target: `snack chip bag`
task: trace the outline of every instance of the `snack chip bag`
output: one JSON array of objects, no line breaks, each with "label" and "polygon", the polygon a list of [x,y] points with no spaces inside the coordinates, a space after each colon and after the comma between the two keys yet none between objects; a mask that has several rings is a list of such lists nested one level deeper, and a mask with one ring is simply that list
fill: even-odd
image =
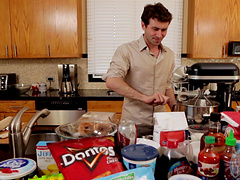
[{"label": "snack chip bag", "polygon": [[52,143],[48,143],[47,145],[51,152],[56,162],[59,169],[63,175],[66,180],[85,180],[94,179],[106,176],[123,171],[124,170],[122,164],[118,160],[118,158],[114,150],[114,146],[113,137],[86,137],[88,138],[77,139],[73,139],[65,141],[61,141]]},{"label": "snack chip bag", "polygon": [[151,167],[139,167],[141,168],[137,168],[114,174],[111,175],[106,177],[99,178],[98,180],[155,180],[153,172]]}]

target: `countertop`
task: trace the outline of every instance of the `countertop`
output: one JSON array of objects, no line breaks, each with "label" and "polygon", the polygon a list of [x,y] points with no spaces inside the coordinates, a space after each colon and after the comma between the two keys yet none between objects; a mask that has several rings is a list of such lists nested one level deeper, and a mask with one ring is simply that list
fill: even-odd
[{"label": "countertop", "polygon": [[57,90],[49,90],[45,93],[35,92],[31,90],[24,94],[19,94],[21,95],[11,93],[3,92],[0,91],[0,100],[37,100],[41,99],[48,100],[46,99],[57,100],[67,100],[76,99],[81,100],[79,99],[92,100],[123,100],[123,97],[114,92],[111,91],[106,89],[79,89],[78,92],[77,92],[73,94],[62,94]]}]

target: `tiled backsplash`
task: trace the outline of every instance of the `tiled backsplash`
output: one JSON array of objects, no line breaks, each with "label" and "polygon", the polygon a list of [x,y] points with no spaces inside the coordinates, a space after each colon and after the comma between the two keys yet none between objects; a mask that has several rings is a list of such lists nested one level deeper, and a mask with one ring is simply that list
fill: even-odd
[{"label": "tiled backsplash", "polygon": [[[0,73],[17,73],[17,83],[28,83],[33,84],[35,83],[46,82],[49,88],[50,83],[45,81],[47,77],[54,77],[56,81],[52,83],[51,87],[58,90],[58,82],[57,65],[66,63],[67,64],[78,64],[78,79],[79,85],[78,89],[106,89],[105,83],[101,82],[94,83],[92,82],[88,82],[87,63],[87,58],[72,58],[68,59],[0,59]],[[182,65],[191,65],[197,62],[231,62],[237,64],[240,68],[240,58],[230,58],[228,59],[182,59]],[[240,89],[240,83],[236,83],[236,90]]]},{"label": "tiled backsplash", "polygon": [[78,68],[78,80],[79,84],[78,89],[106,89],[105,83],[101,82],[97,83],[88,82],[87,63],[87,59],[81,58],[71,58],[69,59],[1,59],[0,62],[0,73],[16,73],[17,77],[17,82],[20,83],[27,83],[31,84],[44,82],[47,83],[48,89],[50,84],[46,80],[47,77],[54,77],[56,81],[51,84],[51,88],[58,89],[58,64],[77,64]]}]

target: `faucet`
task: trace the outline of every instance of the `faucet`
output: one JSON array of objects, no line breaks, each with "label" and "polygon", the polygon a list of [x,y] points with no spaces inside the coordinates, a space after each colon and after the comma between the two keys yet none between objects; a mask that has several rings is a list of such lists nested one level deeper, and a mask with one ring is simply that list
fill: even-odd
[{"label": "faucet", "polygon": [[44,109],[40,111],[35,114],[34,115],[28,123],[24,130],[22,132],[22,123],[21,118],[23,114],[28,108],[29,107],[25,107],[21,110],[20,110],[12,120],[9,125],[9,142],[13,157],[14,158],[20,157],[24,157],[25,155],[25,151],[29,141],[31,134],[31,130],[37,120],[41,117],[43,117],[43,118],[49,115],[50,113],[51,112],[47,109]]}]

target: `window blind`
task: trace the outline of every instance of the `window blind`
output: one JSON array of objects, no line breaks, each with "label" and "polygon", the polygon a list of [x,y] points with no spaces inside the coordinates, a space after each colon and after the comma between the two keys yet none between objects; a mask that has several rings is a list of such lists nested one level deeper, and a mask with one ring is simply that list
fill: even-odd
[{"label": "window blind", "polygon": [[[148,0],[87,0],[87,22],[88,44],[88,74],[91,74],[96,77],[100,77],[106,73],[111,61],[113,55],[117,47],[122,44],[128,42],[138,39],[143,33],[141,26],[141,15],[146,4],[151,4],[156,3],[156,1]],[[183,0],[159,0],[173,15],[173,19],[169,27],[168,32],[162,43],[167,46],[174,51],[175,55],[175,59],[176,67],[181,66],[182,29],[183,3]]]}]

